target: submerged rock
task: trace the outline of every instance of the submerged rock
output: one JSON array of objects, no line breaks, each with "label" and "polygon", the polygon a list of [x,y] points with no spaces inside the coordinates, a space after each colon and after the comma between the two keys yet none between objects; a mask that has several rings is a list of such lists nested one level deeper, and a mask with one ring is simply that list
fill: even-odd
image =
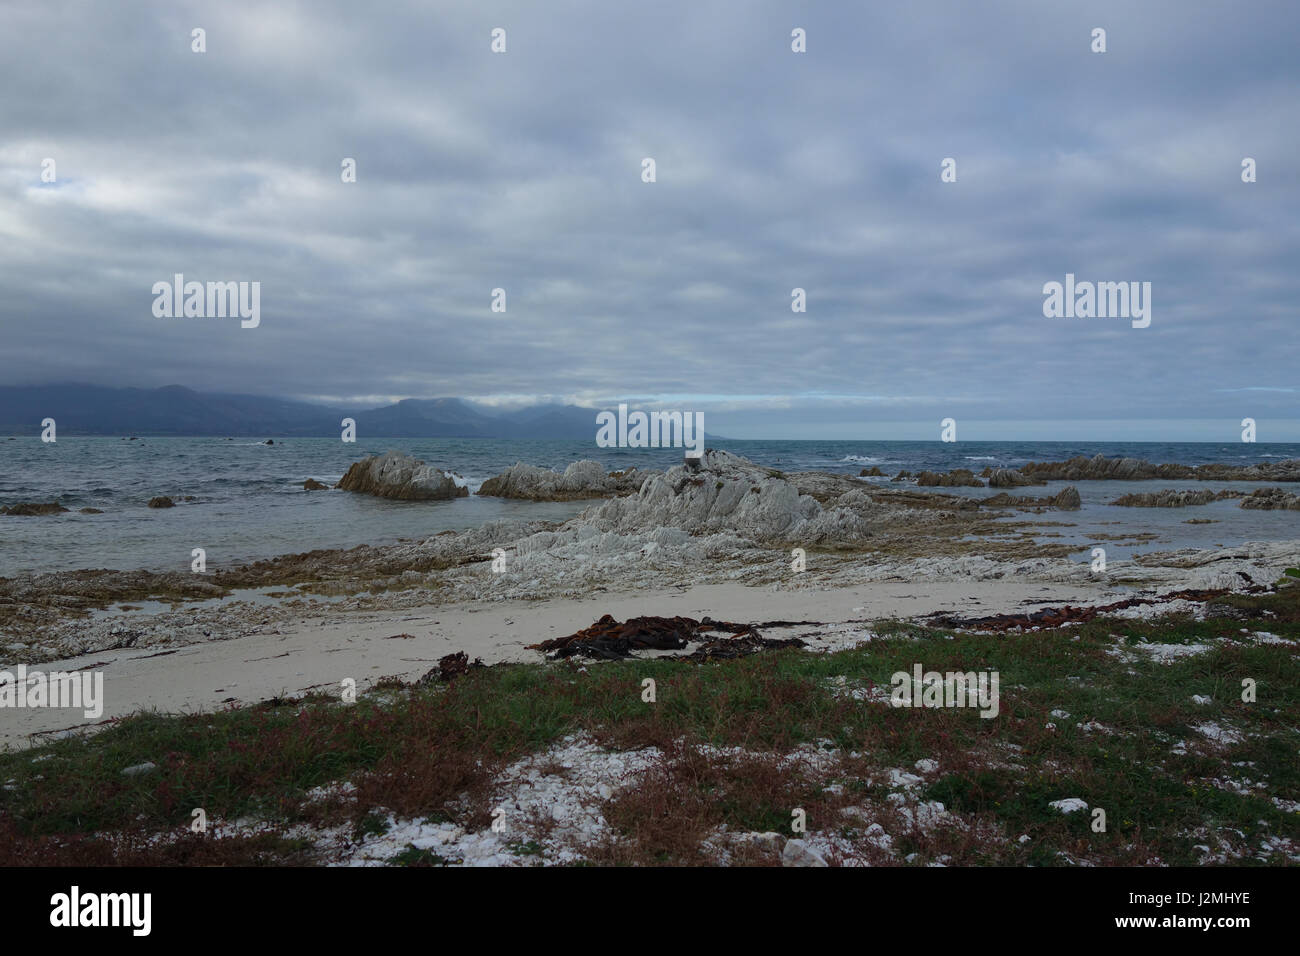
[{"label": "submerged rock", "polygon": [[583,460],[569,464],[563,473],[523,463],[516,463],[501,474],[485,481],[476,494],[486,496],[539,501],[561,501],[608,497],[635,493],[649,475],[659,473],[632,469],[607,473],[597,461]]},{"label": "submerged rock", "polygon": [[12,506],[0,507],[0,515],[19,516],[39,516],[62,513],[66,513],[69,509],[65,508],[56,501],[48,503],[20,503]]},{"label": "submerged rock", "polygon": [[175,506],[174,502],[170,497],[164,496],[160,496],[150,499],[147,506],[154,509],[170,508]]},{"label": "submerged rock", "polygon": [[345,490],[363,493],[394,500],[439,500],[468,496],[468,487],[454,475],[428,465],[401,451],[392,450],[382,455],[370,456],[353,464],[335,487]]},{"label": "submerged rock", "polygon": [[1068,486],[1054,496],[1046,497],[1014,496],[1004,493],[980,500],[979,505],[990,507],[1045,508],[1049,507],[1061,510],[1077,510],[1081,508],[1081,498],[1075,486]]},{"label": "submerged rock", "polygon": [[303,484],[303,488],[308,491],[315,490],[327,490],[329,486],[314,479],[308,477]]}]

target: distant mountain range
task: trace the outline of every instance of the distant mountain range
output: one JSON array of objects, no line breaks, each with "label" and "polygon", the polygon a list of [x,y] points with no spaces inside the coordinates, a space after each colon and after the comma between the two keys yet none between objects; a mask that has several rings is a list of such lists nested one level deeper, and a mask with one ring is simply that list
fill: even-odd
[{"label": "distant mountain range", "polygon": [[120,388],[80,385],[0,386],[0,435],[40,435],[42,419],[54,418],[59,435],[86,435],[308,437],[339,436],[343,417],[355,418],[359,437],[404,437],[593,440],[598,409],[572,405],[544,404],[504,411],[457,398],[409,399],[377,408],[335,406],[238,394],[202,393],[177,385],[153,389]]}]

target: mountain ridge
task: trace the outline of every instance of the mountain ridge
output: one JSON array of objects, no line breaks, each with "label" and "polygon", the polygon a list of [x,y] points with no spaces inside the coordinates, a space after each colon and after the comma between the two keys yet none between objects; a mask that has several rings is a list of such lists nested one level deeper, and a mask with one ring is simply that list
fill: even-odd
[{"label": "mountain ridge", "polygon": [[[33,386],[0,386],[0,436],[40,435],[44,418],[54,418],[59,435],[77,436],[274,437],[327,437],[340,435],[342,418],[355,418],[358,433],[370,438],[459,438],[565,440],[590,440],[596,435],[596,414],[604,409],[547,402],[508,410],[490,410],[462,398],[404,399],[387,405],[372,407],[325,404],[233,393],[201,392],[177,384],[150,389],[69,384]],[[707,440],[721,438],[707,433]]]}]

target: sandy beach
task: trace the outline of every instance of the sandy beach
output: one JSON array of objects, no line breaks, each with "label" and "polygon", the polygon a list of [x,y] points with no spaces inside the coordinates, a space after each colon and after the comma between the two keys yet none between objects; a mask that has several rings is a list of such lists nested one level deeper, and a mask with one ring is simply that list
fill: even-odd
[{"label": "sandy beach", "polygon": [[[838,649],[871,639],[870,623],[878,619],[907,618],[944,611],[972,616],[1033,610],[1049,605],[1102,603],[1118,594],[1114,589],[1057,584],[969,581],[919,585],[895,583],[828,589],[780,590],[725,584],[568,600],[516,601],[408,608],[399,613],[365,612],[281,622],[259,634],[168,649],[117,649],[42,664],[43,671],[95,670],[104,674],[108,689],[102,722],[152,708],[171,713],[192,713],[254,703],[274,697],[338,691],[343,678],[354,678],[359,691],[385,676],[411,681],[430,671],[441,657],[461,650],[489,665],[508,661],[541,663],[545,656],[524,646],[576,632],[607,613],[622,620],[649,614],[735,621],[808,620],[818,625],[764,630],[769,636],[806,635],[813,649]],[[10,710],[0,730],[0,744],[18,746],[87,727],[79,712],[48,708]]]}]

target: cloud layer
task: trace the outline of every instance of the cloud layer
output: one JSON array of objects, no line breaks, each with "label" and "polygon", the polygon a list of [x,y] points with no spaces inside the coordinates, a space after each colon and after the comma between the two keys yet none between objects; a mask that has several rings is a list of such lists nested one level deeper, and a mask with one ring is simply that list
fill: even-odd
[{"label": "cloud layer", "polygon": [[[103,3],[51,0],[0,7],[0,382],[165,385],[345,401],[359,398],[541,396],[601,405],[636,398],[708,410],[711,432],[865,437],[892,423],[958,421],[1115,420],[1115,437],[1140,437],[1124,422],[1184,420],[1182,438],[1222,420],[1226,439],[1241,416],[1295,426],[1300,242],[1296,161],[1300,72],[1294,53],[1300,10],[1292,3],[922,3],[879,5],[690,2],[596,3]],[[262,325],[243,330],[236,319],[155,319],[150,287],[178,272],[191,279],[261,281]],[[1134,330],[1126,320],[1044,318],[1042,286],[1070,272],[1080,279],[1152,282],[1152,326]],[[1241,182],[1242,157],[1257,160],[1258,183]],[[357,183],[340,182],[343,158],[357,159]],[[807,30],[807,53],[790,51],[792,28]],[[790,311],[792,288],[807,290],[807,313]],[[1093,27],[1107,30],[1107,53],[1091,53]],[[507,53],[489,50],[493,27],[506,29]],[[957,160],[957,182],[939,181],[944,157]],[[207,53],[191,53],[192,28],[206,30]],[[641,182],[642,158],[656,159],[657,183]],[[492,289],[506,289],[507,312],[490,312]],[[40,181],[44,158],[57,161],[57,182]]]}]

